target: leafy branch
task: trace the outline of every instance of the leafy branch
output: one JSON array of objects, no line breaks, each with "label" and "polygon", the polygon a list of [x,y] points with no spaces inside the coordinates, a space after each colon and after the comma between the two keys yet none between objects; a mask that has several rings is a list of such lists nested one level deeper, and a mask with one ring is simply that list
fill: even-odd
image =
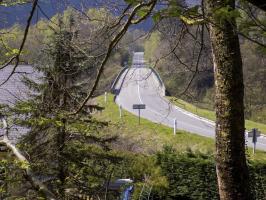
[{"label": "leafy branch", "polygon": [[15,71],[19,64],[20,58],[20,56],[23,50],[25,43],[27,39],[28,34],[31,22],[38,3],[38,0],[34,0],[32,4],[32,8],[30,14],[28,18],[26,27],[24,33],[24,34],[19,50],[18,49],[17,54],[10,58],[10,60],[4,64],[4,65],[0,67],[0,70],[6,67],[12,63],[14,61],[15,61],[15,65],[14,65],[12,70],[8,77],[0,84],[0,86],[4,85],[11,77],[15,72]]}]

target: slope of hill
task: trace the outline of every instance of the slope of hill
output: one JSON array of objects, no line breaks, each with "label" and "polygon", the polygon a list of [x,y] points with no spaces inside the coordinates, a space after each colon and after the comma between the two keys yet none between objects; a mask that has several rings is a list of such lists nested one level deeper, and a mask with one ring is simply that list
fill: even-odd
[{"label": "slope of hill", "polygon": [[[115,148],[121,149],[125,151],[131,151],[139,153],[152,154],[163,149],[164,146],[167,145],[173,146],[179,152],[183,152],[188,150],[188,149],[194,152],[199,152],[209,154],[214,154],[215,147],[213,139],[208,138],[199,136],[195,134],[182,131],[177,131],[176,135],[173,134],[173,129],[160,124],[153,123],[145,119],[141,119],[141,123],[142,124],[138,125],[138,117],[124,110],[122,112],[122,118],[120,119],[118,106],[113,102],[114,96],[109,94],[107,97],[107,101],[105,104],[104,96],[99,96],[96,100],[97,103],[105,108],[102,112],[94,115],[97,119],[107,121],[109,122],[109,126],[107,131],[117,134],[119,138],[118,142],[115,144]],[[255,160],[263,162],[266,162],[266,152],[259,151],[253,156],[251,149],[247,150],[247,154],[251,160]]]},{"label": "slope of hill", "polygon": [[[203,117],[213,121],[215,121],[215,113],[214,111],[201,108],[199,108],[194,105],[180,99],[178,99],[174,97],[169,97],[170,101],[179,107],[183,108],[184,109],[201,117]],[[258,128],[262,133],[266,135],[266,125],[262,123],[254,122],[256,121],[247,120],[245,121],[246,125],[246,129],[249,130],[250,130],[253,128]]]}]

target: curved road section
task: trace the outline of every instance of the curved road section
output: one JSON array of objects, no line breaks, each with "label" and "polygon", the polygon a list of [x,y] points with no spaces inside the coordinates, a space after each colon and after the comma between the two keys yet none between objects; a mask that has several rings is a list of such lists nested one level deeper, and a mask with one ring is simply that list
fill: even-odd
[{"label": "curved road section", "polygon": [[[156,123],[162,124],[173,128],[176,121],[176,128],[182,130],[197,134],[202,136],[214,138],[215,136],[215,123],[209,120],[188,112],[170,103],[165,97],[165,88],[156,72],[152,69],[145,66],[144,56],[144,52],[134,52],[132,67],[125,70],[119,76],[118,80],[114,84],[112,90],[117,91],[115,100],[117,104],[122,106],[122,108],[138,116],[138,110],[133,110],[133,104],[146,104],[146,109],[141,111],[141,117]],[[261,136],[257,139],[256,147],[257,149],[266,150],[266,138]],[[253,146],[251,138],[246,138],[248,146]]]}]

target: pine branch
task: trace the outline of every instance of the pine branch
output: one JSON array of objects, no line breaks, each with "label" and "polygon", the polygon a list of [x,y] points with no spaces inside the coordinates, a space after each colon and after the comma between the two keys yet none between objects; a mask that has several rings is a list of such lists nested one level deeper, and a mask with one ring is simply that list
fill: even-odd
[{"label": "pine branch", "polygon": [[[29,166],[28,166],[24,169],[25,171],[25,178],[30,182],[32,186],[36,191],[40,192],[49,200],[54,200],[56,199],[54,194],[36,177],[32,171]],[[15,145],[12,144],[8,138],[8,130],[9,130],[7,122],[3,116],[1,116],[2,124],[3,122],[5,132],[4,137],[1,141],[0,139],[0,143],[4,144],[9,149],[10,149],[17,159],[21,162],[26,163],[26,165],[30,165],[29,164],[29,162],[26,158]]]}]

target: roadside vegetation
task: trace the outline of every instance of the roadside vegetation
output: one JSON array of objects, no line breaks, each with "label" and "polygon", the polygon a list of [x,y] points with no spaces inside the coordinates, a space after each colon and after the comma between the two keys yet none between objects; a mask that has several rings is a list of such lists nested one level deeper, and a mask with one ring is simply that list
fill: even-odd
[{"label": "roadside vegetation", "polygon": [[[151,122],[148,120],[141,118],[141,123],[142,124],[138,125],[138,117],[131,113],[125,110],[122,111],[122,119],[120,119],[119,113],[119,109],[118,105],[114,101],[114,96],[111,94],[107,94],[107,103],[105,103],[103,95],[98,97],[94,99],[94,103],[97,103],[105,108],[102,112],[98,112],[95,116],[98,120],[105,121],[109,122],[108,132],[119,135],[121,142],[115,147],[125,150],[136,152],[145,152],[145,154],[152,154],[158,151],[161,151],[165,145],[172,146],[176,151],[181,153],[188,151],[197,152],[208,155],[213,156],[215,149],[214,139],[201,136],[191,133],[183,131],[178,130],[175,136],[173,132],[173,128],[168,127],[163,125]],[[258,162],[266,163],[266,152],[261,151],[257,151],[255,155],[252,154],[252,150],[253,149],[249,148],[246,153],[248,155],[249,159]],[[185,103],[193,108],[192,106],[184,101],[181,103]],[[187,109],[189,111],[193,111],[188,109]]]},{"label": "roadside vegetation", "polygon": [[[174,136],[173,129],[166,126],[154,123],[146,119],[141,118],[140,126],[138,123],[138,117],[130,113],[125,110],[122,111],[122,117],[120,120],[119,111],[119,107],[115,104],[113,95],[109,94],[107,99],[107,103],[105,104],[103,95],[96,99],[99,104],[105,108],[104,110],[96,115],[97,119],[101,120],[110,121],[113,126],[112,131],[117,134],[126,141],[131,142],[139,148],[139,152],[153,153],[161,150],[164,145],[170,145],[174,147],[181,152],[190,149],[193,151],[199,151],[199,152],[212,154],[214,147],[214,142],[212,139],[203,137],[183,131],[178,131]],[[125,146],[131,147],[127,143]],[[107,130],[110,131],[110,126]]]},{"label": "roadside vegetation", "polygon": [[[198,107],[181,99],[179,99],[175,97],[169,97],[168,99],[177,106],[181,108],[197,115],[201,117],[203,117],[213,121],[215,121],[215,113],[214,111]],[[260,130],[262,134],[266,135],[266,124],[261,123],[249,120],[245,120],[246,128],[247,130],[251,130],[253,128],[258,128],[258,130]]]},{"label": "roadside vegetation", "polygon": [[[183,104],[182,100],[190,103],[195,106],[209,110],[214,110],[214,102],[215,94],[213,65],[211,61],[210,41],[206,33],[205,43],[206,49],[200,62],[199,62],[197,75],[192,79],[196,68],[195,63],[195,48],[199,51],[198,47],[196,46],[197,42],[193,43],[193,35],[186,36],[179,41],[182,48],[173,48],[176,41],[176,37],[170,38],[168,32],[172,30],[178,29],[174,21],[164,19],[166,21],[162,21],[164,28],[152,32],[147,40],[145,40],[144,47],[146,53],[145,57],[149,64],[157,70],[158,70],[162,78],[167,89],[168,94],[179,99],[177,103],[181,105]],[[247,120],[252,120],[246,122],[248,128],[252,128],[253,125],[260,126],[260,124],[254,124],[250,121],[266,124],[266,107],[265,102],[266,98],[265,91],[266,81],[265,76],[266,74],[265,61],[266,63],[265,48],[253,43],[247,39],[241,38],[242,42],[240,44],[242,52],[245,93],[244,99],[245,107],[245,116]],[[204,114],[205,117],[212,120],[214,119],[214,115],[206,112],[199,109],[199,114]],[[241,28],[246,29],[248,28],[244,21],[248,19],[244,17],[241,21]],[[265,24],[265,18],[261,14],[258,18]],[[193,33],[197,32],[196,27],[191,27],[190,31]],[[169,49],[174,49],[173,54],[168,54],[170,53]],[[265,130],[265,126],[261,126],[261,130]],[[193,113],[195,108],[190,108]],[[189,88],[186,87],[190,84]]]},{"label": "roadside vegetation", "polygon": [[[119,137],[118,141],[113,144],[113,148],[127,152],[135,152],[134,156],[141,158],[146,159],[146,165],[152,169],[157,169],[163,181],[157,182],[157,184],[148,178],[147,181],[136,183],[136,190],[134,194],[134,199],[142,196],[143,199],[149,195],[153,198],[168,199],[193,199],[197,200],[214,199],[219,199],[218,194],[215,169],[214,156],[214,140],[210,138],[202,137],[195,134],[178,130],[175,136],[173,133],[173,129],[162,125],[151,122],[145,119],[141,118],[141,124],[138,126],[138,117],[124,110],[122,112],[122,118],[120,119],[118,106],[114,103],[114,95],[108,94],[106,103],[103,96],[98,97],[92,102],[104,107],[104,110],[95,114],[96,119],[108,122],[109,126],[107,131],[112,134],[117,134]],[[254,156],[250,148],[245,151],[249,161],[249,166],[253,183],[252,190],[257,199],[263,199],[265,195],[265,184],[266,178],[265,174],[266,170],[265,166],[266,162],[266,153],[258,150]],[[137,159],[141,166],[143,160]]]},{"label": "roadside vegetation", "polygon": [[[266,200],[266,152],[258,151],[254,155],[251,149],[244,145],[244,114],[247,130],[256,127],[266,134],[266,83],[265,54],[266,7],[262,2],[250,0],[242,1],[204,0],[198,5],[191,5],[185,0],[170,0],[162,3],[158,0],[144,0],[105,1],[87,5],[78,1],[58,2],[53,7],[61,7],[53,17],[45,12],[46,6],[41,0],[23,1],[19,0],[9,1],[0,1],[0,7],[7,16],[1,15],[2,27],[0,31],[0,74],[4,76],[0,88],[9,92],[4,83],[19,75],[23,76],[22,81],[29,89],[29,98],[25,98],[18,94],[13,96],[17,101],[12,105],[0,103],[0,145],[6,147],[0,154],[0,199],[57,199],[64,200],[93,199],[121,199],[123,194],[130,184],[124,184],[115,189],[110,186],[119,179],[132,179],[134,187],[131,200],[192,200],[219,199],[223,200],[250,199]],[[211,120],[215,120],[214,106],[217,114],[216,140],[180,130],[174,133],[172,128],[141,118],[141,125],[138,124],[138,117],[124,110],[121,118],[113,95],[108,94],[106,103],[102,94],[108,90],[114,78],[123,67],[131,65],[132,52],[144,51],[147,66],[156,68],[162,78],[172,102],[184,109]],[[5,26],[5,21],[14,16],[17,7],[25,9],[26,19],[24,23],[20,22]],[[30,73],[18,72],[16,69],[25,64],[42,76],[38,81]],[[27,129],[27,134],[12,142],[11,132],[18,127]],[[7,75],[5,70],[11,70]]]}]

